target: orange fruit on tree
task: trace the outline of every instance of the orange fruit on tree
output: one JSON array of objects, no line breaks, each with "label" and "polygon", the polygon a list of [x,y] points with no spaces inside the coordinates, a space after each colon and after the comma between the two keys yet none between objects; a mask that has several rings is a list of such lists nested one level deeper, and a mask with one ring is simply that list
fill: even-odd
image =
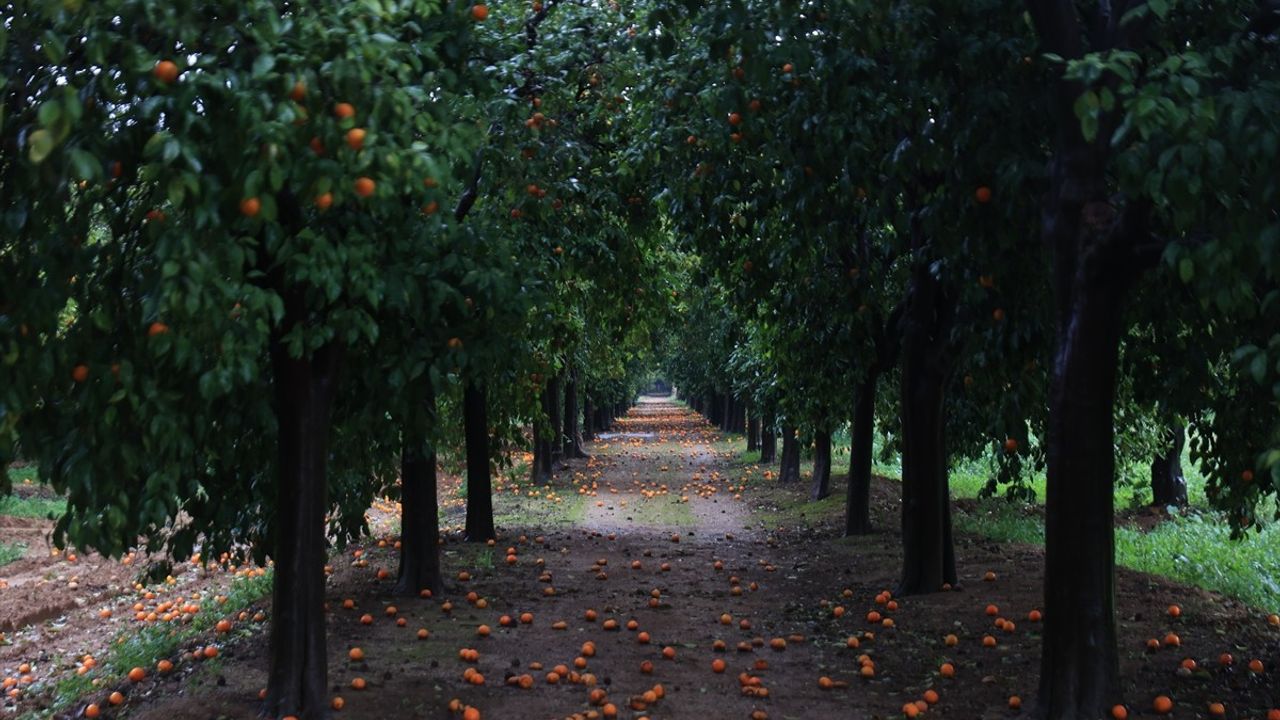
[{"label": "orange fruit on tree", "polygon": [[481,22],[487,19],[489,12],[487,5],[483,4],[476,4],[471,9],[471,15],[473,19],[478,22]]},{"label": "orange fruit on tree", "polygon": [[165,334],[169,332],[169,328],[164,322],[153,322],[148,328],[148,336],[153,337]]},{"label": "orange fruit on tree", "polygon": [[992,198],[992,192],[990,188],[986,186],[980,186],[975,191],[975,199],[978,203],[983,204],[989,203]]},{"label": "orange fruit on tree", "polygon": [[361,128],[353,128],[348,130],[345,136],[345,140],[349,147],[357,151],[363,148],[365,139],[367,134],[365,130]]},{"label": "orange fruit on tree", "polygon": [[333,195],[329,192],[325,192],[316,197],[315,201],[314,201],[317,208],[322,211],[329,209],[333,203]]},{"label": "orange fruit on tree", "polygon": [[162,60],[157,62],[153,69],[153,76],[160,82],[164,84],[171,84],[178,78],[179,72],[179,68],[173,61],[167,60]]},{"label": "orange fruit on tree", "polygon": [[349,103],[342,102],[335,104],[333,112],[335,116],[340,119],[349,119],[355,116],[355,107]]},{"label": "orange fruit on tree", "polygon": [[78,383],[83,383],[89,378],[89,368],[83,364],[73,367],[72,376],[73,380]]},{"label": "orange fruit on tree", "polygon": [[296,102],[302,102],[305,98],[307,87],[304,81],[300,80],[297,80],[291,89],[289,95],[290,99]]},{"label": "orange fruit on tree", "polygon": [[357,196],[364,198],[370,197],[374,194],[376,187],[375,181],[368,177],[359,177],[354,183],[354,191]]},{"label": "orange fruit on tree", "polygon": [[240,200],[239,209],[242,215],[251,218],[256,217],[259,213],[261,209],[261,201],[256,197],[251,197]]}]

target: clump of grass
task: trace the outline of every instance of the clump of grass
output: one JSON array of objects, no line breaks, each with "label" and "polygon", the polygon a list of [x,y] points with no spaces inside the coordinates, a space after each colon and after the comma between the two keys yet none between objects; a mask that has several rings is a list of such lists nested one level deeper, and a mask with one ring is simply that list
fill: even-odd
[{"label": "clump of grass", "polygon": [[14,496],[0,497],[0,515],[31,518],[57,518],[66,512],[66,500],[59,498],[22,498]]},{"label": "clump of grass", "polygon": [[7,565],[23,557],[27,549],[26,543],[6,543],[0,542],[0,567]]}]

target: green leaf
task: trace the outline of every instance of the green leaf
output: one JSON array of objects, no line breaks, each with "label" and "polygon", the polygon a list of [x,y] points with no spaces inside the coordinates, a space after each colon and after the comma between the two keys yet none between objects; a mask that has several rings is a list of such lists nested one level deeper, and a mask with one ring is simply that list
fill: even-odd
[{"label": "green leaf", "polygon": [[254,61],[252,69],[252,75],[256,78],[264,76],[274,68],[275,62],[274,56],[267,54],[263,54]]},{"label": "green leaf", "polygon": [[1178,269],[1180,279],[1185,283],[1190,283],[1194,276],[1194,264],[1191,258],[1184,257],[1179,260]]},{"label": "green leaf", "polygon": [[28,153],[30,161],[36,164],[42,163],[54,150],[55,144],[53,137],[47,130],[41,129],[33,132],[27,137]]}]

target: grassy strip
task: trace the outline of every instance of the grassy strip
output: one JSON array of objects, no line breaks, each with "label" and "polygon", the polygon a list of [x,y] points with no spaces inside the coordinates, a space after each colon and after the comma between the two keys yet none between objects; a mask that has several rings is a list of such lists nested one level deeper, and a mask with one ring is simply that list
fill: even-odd
[{"label": "grassy strip", "polygon": [[66,500],[59,498],[21,498],[14,496],[0,497],[0,515],[30,518],[45,518],[52,519],[61,516],[66,510]]},{"label": "grassy strip", "polygon": [[27,550],[27,546],[22,543],[14,543],[12,544],[0,542],[0,568],[22,558]]},{"label": "grassy strip", "polygon": [[151,624],[136,628],[124,628],[115,637],[93,671],[82,675],[71,673],[60,678],[52,688],[53,702],[51,707],[19,716],[21,720],[35,720],[65,710],[82,701],[88,696],[103,691],[93,685],[93,677],[124,678],[132,667],[152,668],[159,659],[175,657],[178,650],[198,636],[210,633],[218,621],[249,606],[270,594],[272,586],[272,570],[260,576],[250,577],[243,576],[233,579],[226,594],[226,602],[214,608],[207,608],[196,614],[189,623],[175,626],[171,624]]}]

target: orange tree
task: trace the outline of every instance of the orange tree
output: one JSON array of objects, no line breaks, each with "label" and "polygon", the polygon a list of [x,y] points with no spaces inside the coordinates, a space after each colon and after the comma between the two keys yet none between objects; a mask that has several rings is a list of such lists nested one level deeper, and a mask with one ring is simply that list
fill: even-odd
[{"label": "orange tree", "polygon": [[1052,0],[1026,3],[1045,52],[1057,70],[1051,96],[1054,127],[1045,129],[1054,155],[1040,234],[1051,252],[1057,334],[1050,399],[1046,533],[1046,623],[1039,703],[1048,718],[1098,717],[1118,695],[1112,584],[1114,575],[1113,492],[1115,469],[1113,430],[1120,346],[1131,325],[1121,309],[1142,281],[1174,272],[1208,317],[1209,353],[1205,370],[1215,370],[1212,414],[1203,411],[1192,454],[1208,472],[1210,497],[1230,510],[1236,528],[1252,527],[1257,500],[1275,492],[1278,477],[1275,418],[1275,371],[1267,349],[1275,347],[1276,218],[1267,208],[1277,189],[1275,108],[1278,102],[1274,46],[1280,17],[1271,3],[1233,3],[1223,9],[1152,1],[1084,8]]},{"label": "orange tree", "polygon": [[[6,298],[5,344],[17,341],[22,352],[6,365],[5,448],[20,437],[23,451],[70,501],[55,538],[116,555],[139,540],[183,558],[199,543],[205,556],[245,546],[276,563],[267,714],[320,717],[327,707],[323,603],[324,567],[328,535],[358,532],[359,513],[349,509],[372,494],[370,482],[329,487],[329,440],[337,451],[359,447],[360,422],[385,392],[357,397],[343,391],[343,367],[355,374],[378,365],[369,355],[382,331],[436,298],[428,261],[438,256],[441,228],[423,219],[430,192],[423,180],[449,173],[473,140],[431,96],[459,92],[472,17],[470,8],[411,2],[385,8],[326,1],[295,15],[268,3],[197,3],[159,10],[145,2],[123,1],[19,8],[4,36],[4,184],[32,179],[31,191],[5,191],[3,212],[23,253],[5,256],[5,287],[27,286],[31,297]],[[429,300],[399,301],[407,286],[421,287]],[[339,527],[325,528],[331,508]]]}]

